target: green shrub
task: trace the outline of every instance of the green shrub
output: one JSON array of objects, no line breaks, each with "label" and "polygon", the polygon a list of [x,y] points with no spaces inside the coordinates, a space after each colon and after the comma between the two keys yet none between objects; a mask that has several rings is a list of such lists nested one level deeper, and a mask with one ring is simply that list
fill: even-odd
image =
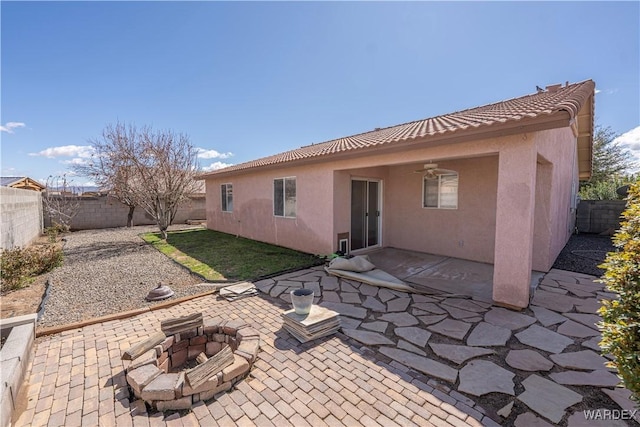
[{"label": "green shrub", "polygon": [[30,281],[33,277],[50,271],[61,264],[63,259],[63,254],[62,249],[57,245],[51,244],[33,246],[26,248],[16,248],[9,250],[3,250],[0,256],[0,288],[1,292],[17,289],[21,288]]},{"label": "green shrub", "polygon": [[59,223],[54,223],[53,225],[44,229],[44,234],[47,236],[50,243],[54,243],[58,241],[58,237],[62,234],[68,232],[69,228],[63,225],[57,224]]},{"label": "green shrub", "polygon": [[601,267],[606,270],[601,282],[605,284],[609,290],[618,294],[620,299],[609,301],[604,301],[603,306],[599,311],[603,319],[601,326],[603,330],[603,339],[600,344],[604,352],[614,356],[614,360],[609,365],[618,369],[618,374],[627,389],[631,391],[634,400],[640,401],[640,180],[630,187],[626,208],[620,228],[614,236],[614,244],[619,251],[609,253],[605,262]]},{"label": "green shrub", "polygon": [[579,193],[581,200],[616,200],[621,198],[615,190],[622,185],[620,182],[612,181],[603,181],[601,182],[587,183],[580,189]]}]

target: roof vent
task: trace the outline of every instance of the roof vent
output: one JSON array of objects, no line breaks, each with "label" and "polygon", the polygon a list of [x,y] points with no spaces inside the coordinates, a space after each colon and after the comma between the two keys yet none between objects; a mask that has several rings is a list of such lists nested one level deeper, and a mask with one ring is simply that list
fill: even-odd
[{"label": "roof vent", "polygon": [[377,126],[374,130],[374,131],[378,131],[382,129],[378,127]]},{"label": "roof vent", "polygon": [[552,92],[556,92],[563,86],[560,84],[553,84],[555,85],[550,85],[546,86],[546,90],[549,92],[554,93]]}]

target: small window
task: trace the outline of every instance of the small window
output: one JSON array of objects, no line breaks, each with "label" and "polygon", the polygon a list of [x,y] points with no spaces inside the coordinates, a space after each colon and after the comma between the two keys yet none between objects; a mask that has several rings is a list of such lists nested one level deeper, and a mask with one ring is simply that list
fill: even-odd
[{"label": "small window", "polygon": [[458,205],[458,174],[454,172],[432,176],[424,176],[423,207],[427,208],[448,209],[457,209]]},{"label": "small window", "polygon": [[287,178],[274,179],[274,216],[296,218],[296,177],[289,177]]},{"label": "small window", "polygon": [[233,195],[232,184],[221,184],[221,201],[222,211],[227,212],[233,212]]}]

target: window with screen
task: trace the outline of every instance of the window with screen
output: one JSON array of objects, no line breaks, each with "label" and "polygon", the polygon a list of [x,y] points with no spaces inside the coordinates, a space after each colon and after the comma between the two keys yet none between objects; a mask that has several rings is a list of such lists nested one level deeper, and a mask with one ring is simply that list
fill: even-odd
[{"label": "window with screen", "polygon": [[286,178],[281,178],[275,179],[273,188],[274,190],[274,216],[293,218],[296,217],[296,177],[288,177]]},{"label": "window with screen", "polygon": [[458,205],[458,174],[452,171],[451,173],[441,174],[433,176],[425,176],[423,187],[423,208],[448,209],[457,209]]}]

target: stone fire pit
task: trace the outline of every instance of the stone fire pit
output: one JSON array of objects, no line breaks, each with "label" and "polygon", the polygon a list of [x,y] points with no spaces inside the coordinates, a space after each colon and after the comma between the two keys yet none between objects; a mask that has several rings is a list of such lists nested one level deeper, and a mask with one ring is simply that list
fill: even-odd
[{"label": "stone fire pit", "polygon": [[236,320],[211,319],[204,323],[201,312],[184,317],[161,321],[161,330],[123,353],[122,360],[132,360],[126,369],[126,379],[135,397],[143,400],[152,407],[160,411],[189,409],[195,402],[213,399],[217,394],[228,390],[247,375],[256,359],[260,343],[259,333],[244,322]]}]

